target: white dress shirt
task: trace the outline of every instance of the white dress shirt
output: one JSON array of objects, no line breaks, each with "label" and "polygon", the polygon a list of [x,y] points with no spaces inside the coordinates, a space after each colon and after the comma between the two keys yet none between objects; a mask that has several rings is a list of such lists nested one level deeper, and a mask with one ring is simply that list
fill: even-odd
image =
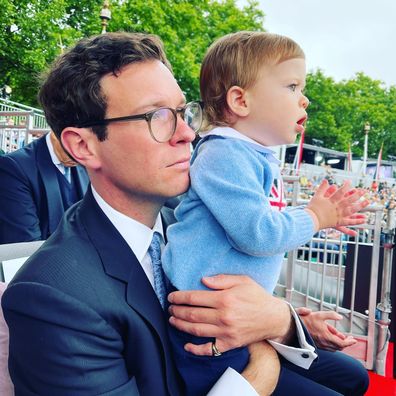
[{"label": "white dress shirt", "polygon": [[[158,232],[162,237],[162,248],[164,244],[162,221],[159,213],[154,226],[152,229],[121,213],[113,208],[97,193],[91,184],[93,196],[100,207],[127,243],[136,256],[151,284],[154,290],[154,284],[151,260],[148,250],[154,232]],[[208,394],[208,396],[238,396],[242,395],[247,396],[259,396],[255,390],[245,378],[232,368],[228,368],[216,383]],[[275,349],[288,360],[307,369],[316,357],[313,347],[307,343],[306,339],[297,315],[291,307],[292,314],[295,318],[298,338],[302,348],[291,347],[270,341]],[[139,395],[137,388],[135,394]]]}]

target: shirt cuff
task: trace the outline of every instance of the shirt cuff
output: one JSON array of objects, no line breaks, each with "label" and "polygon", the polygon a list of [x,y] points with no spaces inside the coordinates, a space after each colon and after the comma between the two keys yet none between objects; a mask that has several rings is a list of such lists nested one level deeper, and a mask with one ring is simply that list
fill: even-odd
[{"label": "shirt cuff", "polygon": [[208,396],[238,396],[242,395],[247,396],[259,396],[258,394],[252,386],[243,376],[233,369],[229,367],[219,379],[215,384],[207,395]]},{"label": "shirt cuff", "polygon": [[298,366],[305,369],[309,369],[313,361],[317,358],[317,354],[315,352],[315,348],[307,342],[300,320],[298,316],[293,307],[289,304],[292,315],[295,321],[297,338],[300,346],[300,348],[298,348],[286,345],[270,340],[268,341],[278,353],[284,357],[285,359]]}]

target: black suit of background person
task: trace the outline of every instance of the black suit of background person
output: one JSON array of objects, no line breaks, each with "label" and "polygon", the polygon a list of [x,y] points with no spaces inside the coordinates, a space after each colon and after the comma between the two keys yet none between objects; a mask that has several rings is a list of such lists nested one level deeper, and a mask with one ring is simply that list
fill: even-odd
[{"label": "black suit of background person", "polygon": [[[39,240],[45,240],[53,233],[64,213],[71,205],[82,199],[89,182],[88,176],[84,168],[71,161],[65,153],[55,135],[51,133],[48,137],[44,136],[36,140],[21,149],[0,157],[0,244]],[[58,167],[62,169],[70,168],[69,181]],[[59,162],[59,166],[55,165],[54,161]],[[51,157],[49,146],[53,152]]]}]

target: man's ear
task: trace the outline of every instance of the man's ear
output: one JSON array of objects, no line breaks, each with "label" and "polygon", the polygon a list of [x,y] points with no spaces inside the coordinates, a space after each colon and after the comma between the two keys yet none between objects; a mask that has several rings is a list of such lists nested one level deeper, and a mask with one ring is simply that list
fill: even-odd
[{"label": "man's ear", "polygon": [[249,108],[246,99],[246,91],[242,88],[238,86],[232,86],[228,91],[226,97],[228,108],[231,116],[246,117],[249,113]]},{"label": "man's ear", "polygon": [[100,168],[100,161],[97,154],[98,152],[97,147],[100,143],[95,134],[91,132],[88,128],[83,128],[67,127],[62,131],[61,136],[62,145],[76,161],[88,169],[96,170]]}]

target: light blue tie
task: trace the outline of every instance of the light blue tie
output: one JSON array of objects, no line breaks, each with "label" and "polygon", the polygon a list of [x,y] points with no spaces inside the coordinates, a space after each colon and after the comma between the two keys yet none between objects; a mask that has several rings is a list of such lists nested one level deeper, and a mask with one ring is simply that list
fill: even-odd
[{"label": "light blue tie", "polygon": [[154,232],[152,240],[148,252],[151,256],[153,273],[154,281],[154,289],[156,294],[163,309],[165,309],[166,297],[166,290],[164,278],[164,273],[162,268],[161,257],[161,236],[158,232]]}]

